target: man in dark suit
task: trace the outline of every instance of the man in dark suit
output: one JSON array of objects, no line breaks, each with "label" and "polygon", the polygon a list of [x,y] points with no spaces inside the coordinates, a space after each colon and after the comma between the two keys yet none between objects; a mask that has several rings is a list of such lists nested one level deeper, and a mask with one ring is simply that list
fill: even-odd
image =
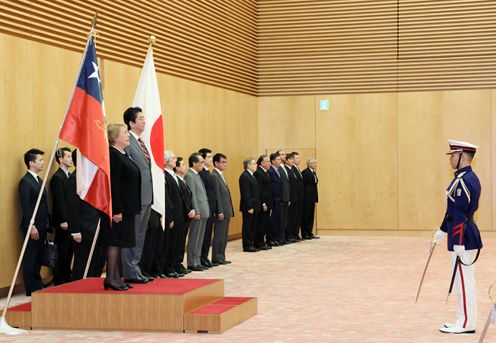
[{"label": "man in dark suit", "polygon": [[138,167],[140,171],[141,183],[141,212],[135,216],[135,246],[132,248],[123,248],[121,254],[123,277],[130,283],[145,283],[154,279],[144,276],[139,265],[142,256],[145,239],[148,227],[148,223],[151,212],[151,207],[153,199],[153,191],[150,159],[150,155],[144,143],[140,137],[145,128],[145,118],[140,107],[129,107],[122,116],[130,134],[130,145],[124,149]]},{"label": "man in dark suit", "polygon": [[164,151],[165,171],[164,176],[165,180],[166,202],[166,207],[164,244],[164,248],[162,258],[162,273],[169,278],[176,278],[186,274],[176,272],[176,264],[179,256],[178,255],[180,241],[186,222],[184,203],[181,194],[178,177],[173,170],[176,166],[177,159],[175,155],[172,151]]},{"label": "man in dark suit", "polygon": [[286,244],[291,243],[290,239],[286,234],[288,225],[289,213],[289,209],[291,205],[291,194],[288,171],[285,167],[286,159],[286,153],[280,149],[277,153],[281,159],[281,164],[279,167],[279,173],[281,178],[282,184],[281,212],[281,222],[279,234],[279,239],[282,244]]},{"label": "man in dark suit", "polygon": [[56,150],[56,160],[59,165],[59,169],[55,172],[50,181],[50,187],[52,198],[52,213],[53,225],[55,229],[55,242],[58,252],[58,262],[54,272],[54,284],[58,285],[69,282],[71,278],[71,266],[73,254],[73,248],[72,240],[69,234],[69,225],[67,197],[67,184],[70,174],[69,169],[72,165],[71,150],[65,146]]},{"label": "man in dark suit", "polygon": [[[79,280],[83,278],[89,255],[99,220],[109,220],[108,216],[100,212],[95,208],[80,198],[77,192],[77,170],[70,174],[67,184],[67,202],[69,229],[73,241],[74,259],[71,281]],[[87,276],[90,277],[100,277],[106,260],[106,252],[99,234],[95,247]],[[77,149],[72,152],[72,161],[76,164]]]},{"label": "man in dark suit", "polygon": [[258,183],[254,175],[257,168],[257,164],[253,158],[248,158],[243,161],[244,171],[239,178],[240,196],[240,210],[242,213],[243,219],[242,230],[243,252],[257,252],[260,250],[254,247],[254,242],[257,220],[257,216],[261,209],[261,201]]},{"label": "man in dark suit", "polygon": [[293,160],[293,165],[292,169],[297,179],[297,190],[299,202],[297,205],[296,216],[296,224],[294,234],[296,241],[301,241],[301,237],[299,235],[302,224],[303,218],[303,209],[304,189],[303,176],[301,171],[299,168],[300,160],[300,156],[298,152],[292,152]]},{"label": "man in dark suit", "polygon": [[192,198],[192,194],[189,188],[185,182],[184,177],[188,169],[182,157],[177,157],[176,166],[174,169],[178,181],[181,198],[183,202],[184,207],[183,218],[185,219],[185,223],[179,233],[179,241],[177,258],[175,270],[177,274],[186,274],[191,272],[190,270],[186,269],[182,263],[183,263],[186,247],[186,238],[188,234],[189,225],[190,221],[194,218],[195,214],[195,210],[193,209]]},{"label": "man in dark suit", "polygon": [[204,167],[199,173],[202,180],[204,184],[207,194],[208,201],[210,212],[210,216],[207,220],[205,228],[205,233],[203,239],[201,254],[200,261],[201,259],[201,265],[205,268],[210,268],[214,266],[208,258],[209,251],[212,244],[212,237],[214,221],[214,214],[217,213],[216,208],[217,201],[216,200],[216,196],[209,169],[212,165],[212,151],[207,148],[202,148],[197,152],[202,156],[204,160]]},{"label": "man in dark suit", "polygon": [[270,214],[273,208],[272,188],[270,175],[268,173],[270,166],[270,158],[266,155],[261,155],[257,161],[258,168],[254,174],[258,182],[262,205],[262,209],[258,217],[255,236],[255,247],[261,250],[267,250],[272,248],[266,244],[266,237],[268,234],[268,230],[270,226]]},{"label": "man in dark suit", "polygon": [[270,159],[271,165],[268,171],[271,180],[272,196],[273,202],[273,207],[272,212],[270,218],[270,223],[271,223],[268,234],[267,243],[270,246],[278,246],[283,243],[279,241],[280,237],[282,204],[282,186],[282,182],[279,170],[281,163],[280,156],[276,153],[270,154]]},{"label": "man in dark suit", "polygon": [[312,233],[314,221],[315,205],[318,202],[318,179],[316,173],[317,164],[317,160],[311,157],[307,162],[308,167],[304,170],[302,172],[304,187],[303,208],[302,231],[302,239],[317,239],[320,238]]},{"label": "man in dark suit", "polygon": [[215,265],[232,263],[226,259],[225,255],[227,244],[230,220],[234,216],[234,212],[230,190],[224,175],[224,171],[227,166],[227,156],[221,153],[216,153],[213,158],[215,168],[214,169],[211,175],[211,182],[214,189],[216,201],[216,211],[214,218],[214,233],[212,245],[212,264]]},{"label": "man in dark suit", "polygon": [[32,224],[31,221],[36,204],[42,185],[42,180],[38,175],[44,167],[43,151],[36,149],[30,149],[24,155],[24,163],[28,169],[25,175],[21,179],[18,186],[21,204],[22,216],[20,228],[24,236],[28,233],[31,224],[30,236],[23,259],[22,271],[26,292],[26,296],[31,296],[32,292],[42,289],[43,285],[40,273],[43,255],[43,251],[46,234],[49,224],[49,214],[47,202],[47,192],[44,188],[36,216]]},{"label": "man in dark suit", "polygon": [[299,202],[300,202],[298,188],[298,180],[296,175],[293,170],[294,162],[294,155],[290,152],[286,157],[286,162],[284,166],[288,176],[290,193],[290,203],[291,205],[288,210],[288,222],[286,228],[286,241],[292,243],[296,242],[295,232],[298,226],[297,222],[298,218]]}]

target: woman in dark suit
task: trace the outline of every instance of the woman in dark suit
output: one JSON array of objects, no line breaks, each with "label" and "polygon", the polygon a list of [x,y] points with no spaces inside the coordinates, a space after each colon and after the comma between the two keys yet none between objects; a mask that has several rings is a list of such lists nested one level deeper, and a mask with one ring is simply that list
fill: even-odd
[{"label": "woman in dark suit", "polygon": [[110,158],[111,186],[113,214],[111,226],[107,225],[105,232],[108,246],[107,253],[107,270],[106,277],[104,281],[104,288],[122,291],[127,290],[128,286],[121,279],[119,269],[121,247],[132,248],[135,244],[134,228],[135,222],[135,215],[140,213],[141,207],[141,179],[139,169],[124,150],[129,144],[129,134],[125,124],[112,124],[108,126],[108,137],[110,146]]}]

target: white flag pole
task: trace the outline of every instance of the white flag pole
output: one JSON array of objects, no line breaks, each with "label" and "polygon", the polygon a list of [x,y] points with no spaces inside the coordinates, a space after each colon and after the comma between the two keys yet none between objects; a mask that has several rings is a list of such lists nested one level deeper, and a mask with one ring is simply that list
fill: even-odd
[{"label": "white flag pole", "polygon": [[[60,131],[62,127],[74,94],[73,92],[65,112],[64,120],[63,120],[56,140],[55,141],[49,161],[48,165],[46,167],[45,173],[40,192],[38,195],[34,210],[26,233],[21,251],[11,283],[5,305],[3,309],[2,317],[0,319],[0,334],[8,334],[12,335],[26,333],[29,331],[11,327],[8,323],[6,318],[15,285],[20,269],[27,245],[29,241],[32,229],[39,207],[50,169],[54,159],[55,154],[60,138]],[[86,46],[91,38],[96,26],[97,14],[95,14],[92,21],[92,25]],[[86,54],[86,47],[78,70],[77,77],[80,74]],[[75,89],[77,84],[78,79],[76,78],[73,89]]]}]

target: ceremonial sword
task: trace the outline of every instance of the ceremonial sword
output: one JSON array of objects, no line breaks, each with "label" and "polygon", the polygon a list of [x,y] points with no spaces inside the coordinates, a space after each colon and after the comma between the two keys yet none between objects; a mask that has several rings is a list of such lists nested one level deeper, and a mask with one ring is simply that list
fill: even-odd
[{"label": "ceremonial sword", "polygon": [[417,303],[421,289],[426,273],[427,270],[436,245],[437,245],[436,240],[433,240],[428,258],[424,269],[423,272],[418,289],[415,301],[415,303]]}]

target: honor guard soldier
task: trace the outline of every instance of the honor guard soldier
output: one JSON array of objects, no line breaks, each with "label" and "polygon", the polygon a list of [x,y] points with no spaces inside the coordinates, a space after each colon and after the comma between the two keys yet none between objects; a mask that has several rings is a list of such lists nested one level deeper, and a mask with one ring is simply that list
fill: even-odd
[{"label": "honor guard soldier", "polygon": [[474,264],[478,258],[482,243],[479,231],[474,220],[474,214],[478,208],[481,186],[478,178],[471,168],[471,162],[478,146],[466,142],[449,140],[450,151],[446,154],[450,155],[450,164],[455,171],[454,177],[446,191],[447,199],[447,208],[445,216],[440,228],[436,233],[435,239],[438,243],[447,234],[447,247],[450,252],[453,274],[452,278],[458,298],[458,307],[456,321],[452,323],[446,323],[440,328],[440,332],[457,334],[468,333],[475,333],[476,318],[477,314],[476,289],[474,274]]}]

